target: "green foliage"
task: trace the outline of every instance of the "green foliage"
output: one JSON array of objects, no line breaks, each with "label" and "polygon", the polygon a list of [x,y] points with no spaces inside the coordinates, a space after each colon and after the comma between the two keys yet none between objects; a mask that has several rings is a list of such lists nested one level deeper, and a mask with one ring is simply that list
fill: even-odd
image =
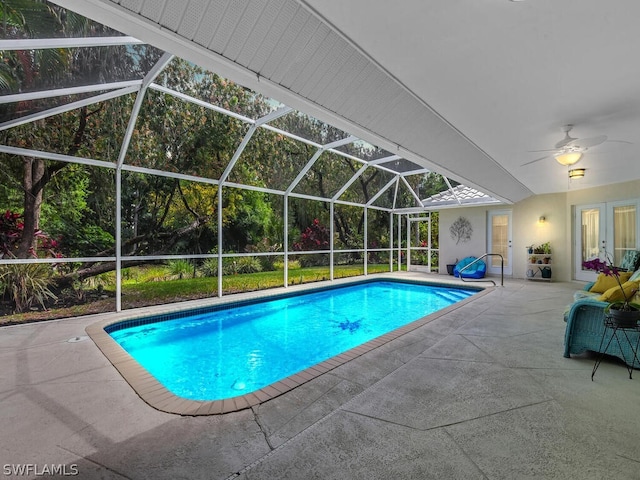
[{"label": "green foliage", "polygon": [[329,266],[329,253],[325,254],[310,254],[300,255],[297,260],[303,268],[311,267],[316,266]]},{"label": "green foliage", "polygon": [[16,264],[0,266],[0,289],[3,293],[3,296],[10,298],[14,306],[16,312],[24,312],[36,304],[40,304],[43,309],[47,309],[45,302],[49,299],[57,299],[56,295],[52,293],[48,287],[51,279],[51,269],[50,265],[42,264]]},{"label": "green foliage", "polygon": [[89,256],[98,254],[102,252],[112,250],[115,244],[115,238],[109,233],[104,231],[100,226],[88,224],[72,230],[70,229],[63,235],[64,241],[62,246],[67,256]]},{"label": "green foliage", "polygon": [[207,277],[216,277],[218,270],[218,258],[206,258],[200,267],[200,272],[202,276]]},{"label": "green foliage", "polygon": [[108,272],[102,274],[91,277],[83,280],[82,284],[83,288],[95,289],[99,292],[101,292],[107,288],[115,285],[115,272]]},{"label": "green foliage", "polygon": [[[253,245],[248,245],[245,250],[249,253],[274,253],[282,251],[282,244],[276,243],[272,243],[270,239],[264,236],[260,241]],[[273,254],[274,255],[258,256],[263,271],[271,271],[276,269],[275,265],[279,257],[280,256]]]},{"label": "green foliage", "polygon": [[177,259],[168,261],[169,278],[173,279],[194,278],[195,276],[196,268],[193,263],[188,260],[182,259]]},{"label": "green foliage", "polygon": [[[125,308],[129,304],[140,306],[140,302],[144,300],[144,304],[158,304],[185,299],[209,297],[217,291],[217,284],[210,276],[191,279],[142,282],[123,285]],[[223,276],[223,293],[227,294],[279,287],[283,287],[283,278],[281,270],[248,274],[227,275]],[[328,280],[330,275],[329,267],[313,267],[296,270],[295,283],[307,283]],[[334,266],[334,275],[338,278],[342,278],[362,275],[362,266]],[[369,274],[389,271],[388,263],[379,265],[368,265]]]},{"label": "green foliage", "polygon": [[122,275],[123,283],[141,283],[162,280],[166,279],[167,275],[167,265],[144,265],[142,266],[124,268],[122,271]]},{"label": "green foliage", "polygon": [[[223,266],[222,267],[223,275],[231,275],[246,274],[262,272],[263,268],[259,258],[257,257],[225,257],[223,260]],[[218,258],[210,258],[205,260],[200,268],[201,274],[205,277],[217,277],[218,273]]]},{"label": "green foliage", "polygon": [[41,214],[41,224],[43,229],[62,239],[61,249],[65,256],[90,256],[114,249],[114,217],[113,212],[115,201],[109,194],[113,195],[114,180],[112,175],[107,175],[103,169],[72,164],[64,168],[64,175],[56,175],[47,186]]},{"label": "green foliage", "polygon": [[225,202],[224,206],[227,219],[225,223],[223,243],[238,252],[245,250],[249,251],[250,245],[257,245],[264,240],[271,229],[274,213],[273,209],[268,202],[268,195],[258,191],[233,189],[224,196]]},{"label": "green foliage", "polygon": [[235,258],[223,258],[223,275],[231,275],[244,274],[257,273],[262,271],[262,265],[257,257],[239,257]]},{"label": "green foliage", "polygon": [[[284,238],[284,200],[278,195],[224,186],[222,205],[218,205],[218,186],[124,171],[122,189],[123,254],[130,255],[209,252],[217,243],[217,214],[221,210],[224,251],[238,252],[279,252]],[[155,90],[147,91],[126,158],[126,164],[219,179],[248,129],[247,123]],[[45,160],[47,170],[40,225],[54,236],[61,235],[65,255],[86,256],[113,251],[115,230],[115,174],[113,170]],[[159,57],[159,52],[147,46],[88,49],[44,49],[21,58],[15,53],[0,52],[0,90],[29,91],[50,85],[89,84],[92,79],[140,78]],[[117,157],[135,95],[128,95],[0,132],[0,143],[110,161]],[[268,188],[285,188],[316,151],[315,147],[267,129],[258,129],[233,169],[229,181]],[[255,119],[270,112],[274,105],[255,93],[177,58],[161,74],[156,82]],[[51,4],[37,1],[17,0],[1,11],[5,38],[50,37],[85,31],[109,35],[110,30]],[[289,239],[296,240],[302,250],[326,250],[329,245],[329,203],[290,197],[289,201]],[[300,183],[299,192],[331,198],[359,169],[362,163],[325,151]],[[271,125],[324,144],[346,137],[346,133],[296,111],[276,119]],[[16,212],[25,195],[22,184],[24,158],[2,154],[0,160],[9,166],[0,173],[0,201]],[[363,208],[338,207],[333,225],[336,239],[346,248],[363,248]],[[390,177],[376,169],[367,169],[341,197],[344,201],[368,201]],[[236,275],[246,271],[273,270],[280,255],[224,259],[223,273]],[[362,141],[340,149],[364,161],[387,154]],[[383,242],[388,232],[387,214],[370,221],[369,236]],[[193,275],[193,264],[188,270],[174,265],[152,277]],[[328,255],[302,255],[299,262],[304,265],[328,265]],[[25,113],[50,106],[47,99],[19,102]],[[217,276],[217,259],[204,261],[200,269],[205,276]],[[421,182],[422,193],[442,179],[428,177]],[[0,109],[0,116],[17,113]],[[384,194],[392,197],[394,188]]]},{"label": "green foliage", "polygon": [[[289,260],[288,263],[288,268],[289,270],[293,270],[300,269],[301,265],[299,260]],[[279,271],[284,270],[284,262],[282,261],[276,261],[273,266],[274,266],[273,270],[277,270]]]}]

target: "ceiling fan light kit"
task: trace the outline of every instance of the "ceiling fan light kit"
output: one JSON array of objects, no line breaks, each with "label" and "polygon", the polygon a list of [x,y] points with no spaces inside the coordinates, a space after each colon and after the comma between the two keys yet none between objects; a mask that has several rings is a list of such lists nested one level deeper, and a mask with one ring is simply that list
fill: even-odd
[{"label": "ceiling fan light kit", "polygon": [[561,165],[568,166],[573,165],[579,161],[582,156],[582,152],[578,151],[569,151],[567,152],[560,152],[554,155],[554,157]]},{"label": "ceiling fan light kit", "polygon": [[569,132],[573,129],[573,125],[569,124],[562,127],[564,134],[564,138],[556,142],[553,149],[543,150],[532,150],[529,152],[550,152],[547,156],[536,159],[523,164],[522,167],[545,159],[551,156],[559,163],[564,166],[572,166],[578,162],[586,151],[593,147],[604,143],[609,138],[605,135],[601,135],[588,138],[579,138],[570,136]]},{"label": "ceiling fan light kit", "polygon": [[569,170],[568,174],[570,179],[576,179],[583,178],[585,175],[586,169],[582,168],[576,168],[578,169],[573,169]]}]

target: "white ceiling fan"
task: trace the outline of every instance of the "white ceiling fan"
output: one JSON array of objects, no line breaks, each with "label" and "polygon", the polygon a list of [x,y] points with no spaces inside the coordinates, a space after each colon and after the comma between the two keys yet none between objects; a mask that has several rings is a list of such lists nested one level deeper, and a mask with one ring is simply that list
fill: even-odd
[{"label": "white ceiling fan", "polygon": [[574,126],[569,124],[562,127],[565,137],[556,143],[553,149],[531,151],[534,152],[554,152],[549,155],[544,156],[523,164],[525,166],[542,160],[552,156],[561,164],[567,166],[573,165],[580,160],[584,152],[593,147],[601,144],[607,141],[607,135],[601,135],[582,139],[570,136],[570,132]]}]

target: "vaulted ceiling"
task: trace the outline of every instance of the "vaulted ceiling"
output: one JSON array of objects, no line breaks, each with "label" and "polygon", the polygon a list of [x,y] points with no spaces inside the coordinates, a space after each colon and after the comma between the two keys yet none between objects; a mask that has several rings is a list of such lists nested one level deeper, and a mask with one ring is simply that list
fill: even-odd
[{"label": "vaulted ceiling", "polygon": [[[640,3],[591,0],[489,0],[466,0],[431,2],[408,0],[394,3],[383,0],[183,0],[53,0],[60,5],[193,62],[341,128],[401,156],[511,203],[532,195],[610,184],[640,178],[640,65],[635,59],[640,42],[637,20],[640,15]],[[570,135],[581,139],[607,135],[607,142],[589,148],[577,166],[588,169],[583,179],[569,181],[566,167],[557,163],[549,150],[564,137],[562,125],[573,124]]]}]

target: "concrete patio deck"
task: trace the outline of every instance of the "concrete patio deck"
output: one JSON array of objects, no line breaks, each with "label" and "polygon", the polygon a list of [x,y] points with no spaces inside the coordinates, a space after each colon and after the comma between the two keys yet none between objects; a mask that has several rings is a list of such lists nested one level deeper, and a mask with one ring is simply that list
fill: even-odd
[{"label": "concrete patio deck", "polygon": [[[105,317],[93,316],[0,328],[0,463],[4,477],[33,478],[44,470],[64,467],[54,478],[77,472],[78,478],[131,479],[433,479],[640,479],[640,370],[631,381],[623,364],[614,359],[606,359],[591,382],[594,354],[563,358],[564,311],[579,283],[544,283],[510,280],[493,291],[270,401],[240,412],[202,417],[178,416],[157,411],[142,401],[90,339],[86,339],[85,327]],[[27,468],[28,475],[13,475],[15,468]],[[406,273],[398,276],[425,278],[432,276]],[[452,277],[435,276],[438,281]]]}]

